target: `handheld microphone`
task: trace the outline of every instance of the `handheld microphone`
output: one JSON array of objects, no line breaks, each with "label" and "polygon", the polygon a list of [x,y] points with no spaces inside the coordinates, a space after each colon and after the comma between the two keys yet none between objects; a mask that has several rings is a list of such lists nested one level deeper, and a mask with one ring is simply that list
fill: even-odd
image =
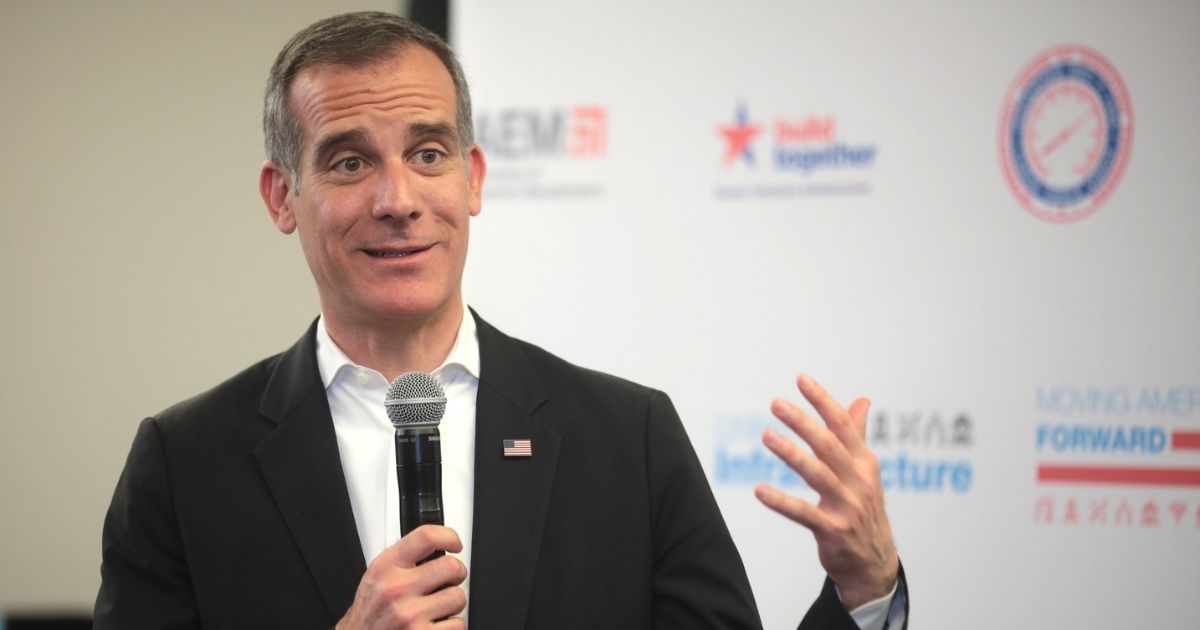
[{"label": "handheld microphone", "polygon": [[[386,396],[385,405],[387,413],[396,430],[395,437],[397,472],[400,500],[401,536],[424,524],[444,524],[441,494],[441,461],[439,424],[445,412],[447,399],[439,381],[431,374],[415,371],[402,374],[391,383]],[[440,551],[430,557],[443,555]]]}]

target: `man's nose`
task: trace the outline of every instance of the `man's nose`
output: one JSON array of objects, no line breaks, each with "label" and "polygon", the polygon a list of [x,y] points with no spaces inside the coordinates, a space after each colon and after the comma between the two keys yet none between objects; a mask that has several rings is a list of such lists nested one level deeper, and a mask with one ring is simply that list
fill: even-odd
[{"label": "man's nose", "polygon": [[414,185],[416,176],[408,169],[403,160],[392,160],[385,163],[379,172],[374,203],[372,207],[372,217],[378,219],[388,218],[413,220],[419,217],[421,212],[417,204]]}]

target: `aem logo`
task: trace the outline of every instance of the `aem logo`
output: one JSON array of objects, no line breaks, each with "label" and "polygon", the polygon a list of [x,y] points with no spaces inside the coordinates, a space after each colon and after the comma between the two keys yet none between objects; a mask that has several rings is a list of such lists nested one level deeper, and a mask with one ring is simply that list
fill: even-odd
[{"label": "aem logo", "polygon": [[490,156],[509,159],[566,157],[570,158],[603,156],[607,153],[608,135],[608,120],[606,107],[587,105],[545,110],[530,108],[509,108],[479,113],[475,121],[476,139]]}]

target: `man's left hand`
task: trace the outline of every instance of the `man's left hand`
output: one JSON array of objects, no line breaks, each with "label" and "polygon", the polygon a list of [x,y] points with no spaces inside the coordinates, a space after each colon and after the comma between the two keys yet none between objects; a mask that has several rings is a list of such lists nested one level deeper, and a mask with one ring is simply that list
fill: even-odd
[{"label": "man's left hand", "polygon": [[788,495],[776,488],[760,484],[755,489],[756,496],[767,506],[810,529],[816,539],[821,563],[838,588],[843,604],[850,610],[888,594],[896,583],[899,569],[899,560],[884,506],[879,463],[864,441],[869,400],[858,398],[846,410],[817,383],[803,374],[796,380],[800,391],[825,422],[818,422],[787,400],[775,399],[771,411],[811,447],[812,453],[772,430],[764,431],[763,443],[801,476],[820,496],[817,505]]}]

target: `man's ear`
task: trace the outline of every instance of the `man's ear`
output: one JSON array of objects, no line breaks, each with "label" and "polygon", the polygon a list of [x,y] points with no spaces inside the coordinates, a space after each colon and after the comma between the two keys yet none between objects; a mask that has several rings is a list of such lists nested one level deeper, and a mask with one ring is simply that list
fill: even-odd
[{"label": "man's ear", "polygon": [[470,216],[477,216],[481,210],[481,199],[483,184],[486,173],[486,160],[479,144],[473,144],[466,157],[467,165],[469,172],[468,181],[470,196]]},{"label": "man's ear", "polygon": [[262,165],[259,183],[260,193],[272,220],[280,231],[286,234],[290,234],[295,230],[297,225],[292,206],[291,192],[292,180],[286,169],[269,160]]}]

